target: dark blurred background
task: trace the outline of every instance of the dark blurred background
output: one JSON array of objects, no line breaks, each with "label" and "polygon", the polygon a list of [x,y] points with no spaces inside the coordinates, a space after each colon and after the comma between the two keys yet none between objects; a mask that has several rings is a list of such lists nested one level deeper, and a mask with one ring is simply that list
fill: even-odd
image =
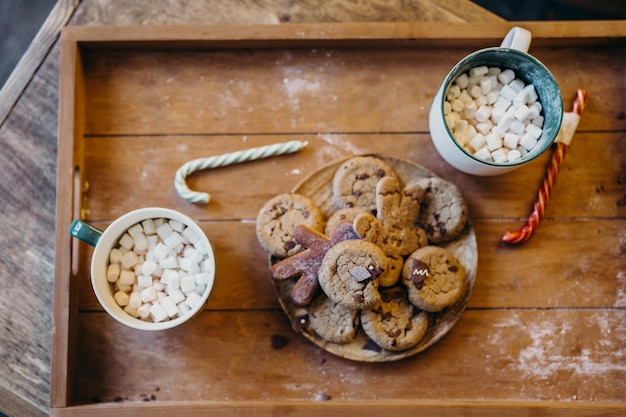
[{"label": "dark blurred background", "polygon": [[[626,0],[473,0],[473,2],[509,21],[540,20],[583,20],[626,19]],[[0,86],[2,86],[29,45],[55,4],[57,0],[0,0]]]}]

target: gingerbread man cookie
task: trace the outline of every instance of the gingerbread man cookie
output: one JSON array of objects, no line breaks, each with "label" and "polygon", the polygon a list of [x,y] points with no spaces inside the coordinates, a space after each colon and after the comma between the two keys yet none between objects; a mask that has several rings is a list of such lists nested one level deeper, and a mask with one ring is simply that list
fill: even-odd
[{"label": "gingerbread man cookie", "polygon": [[271,275],[274,280],[279,281],[299,277],[290,294],[291,301],[298,306],[304,306],[310,303],[319,287],[318,272],[324,256],[332,246],[341,241],[359,238],[353,230],[350,222],[342,222],[333,231],[330,238],[319,232],[304,225],[300,225],[295,228],[293,235],[293,240],[306,249],[290,257],[278,262],[271,267]]},{"label": "gingerbread man cookie", "polygon": [[411,184],[402,190],[398,180],[392,177],[383,177],[376,186],[376,199],[377,213],[376,217],[369,214],[361,214],[356,217],[353,222],[354,229],[361,238],[374,243],[381,247],[387,255],[394,257],[404,256],[427,244],[427,238],[424,230],[415,225],[415,220],[419,214],[421,201],[424,193],[423,188],[416,184]]}]

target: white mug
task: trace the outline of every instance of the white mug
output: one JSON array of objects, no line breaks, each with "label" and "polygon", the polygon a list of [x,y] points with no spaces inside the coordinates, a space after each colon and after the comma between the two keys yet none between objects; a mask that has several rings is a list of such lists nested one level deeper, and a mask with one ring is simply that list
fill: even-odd
[{"label": "white mug", "polygon": [[[211,292],[215,275],[215,259],[213,250],[206,235],[196,222],[187,216],[177,211],[164,208],[150,207],[131,211],[118,218],[103,231],[96,228],[80,220],[74,220],[69,229],[70,235],[94,247],[91,263],[91,281],[96,297],[106,312],[119,322],[134,329],[143,330],[163,330],[180,325],[201,311]],[[207,253],[210,264],[210,278],[198,305],[187,313],[169,320],[158,322],[146,321],[133,317],[117,304],[114,298],[111,284],[107,279],[107,268],[109,261],[109,255],[112,249],[117,246],[121,237],[132,226],[145,220],[159,218],[170,219],[178,221],[191,230],[199,239],[195,246],[202,246],[202,250]]]},{"label": "white mug", "polygon": [[[561,92],[553,76],[541,62],[527,53],[530,46],[532,33],[522,27],[514,27],[508,33],[499,47],[482,49],[467,56],[457,63],[445,78],[435,96],[430,108],[429,117],[429,129],[434,146],[442,157],[455,168],[469,174],[483,176],[491,176],[503,174],[519,168],[537,157],[550,147],[559,132],[563,116],[563,104]],[[512,69],[518,78],[526,84],[533,84],[542,106],[542,114],[544,118],[543,131],[536,144],[526,155],[514,162],[498,163],[481,159],[473,155],[456,141],[445,120],[444,111],[444,102],[449,88],[459,76],[478,66],[498,67],[502,69]]]}]

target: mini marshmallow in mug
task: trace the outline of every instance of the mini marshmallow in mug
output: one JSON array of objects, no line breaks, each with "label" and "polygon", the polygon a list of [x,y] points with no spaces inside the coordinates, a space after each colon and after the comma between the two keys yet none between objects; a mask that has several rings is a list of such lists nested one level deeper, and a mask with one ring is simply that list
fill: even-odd
[{"label": "mini marshmallow in mug", "polygon": [[[433,143],[440,154],[449,164],[466,173],[485,176],[499,175],[514,170],[536,158],[552,144],[560,128],[563,115],[563,105],[560,91],[553,76],[543,64],[527,53],[532,35],[525,29],[516,26],[508,32],[500,47],[479,50],[462,59],[447,75],[434,98],[429,115],[429,127]],[[506,133],[516,134],[520,137],[517,149],[503,144]],[[450,102],[451,109],[444,114],[445,103],[452,98],[463,103],[462,111],[456,111]],[[462,120],[468,121],[475,131],[458,131],[456,127],[463,128]],[[510,136],[506,144],[512,145],[516,140]],[[494,158],[493,151],[498,151]]]}]

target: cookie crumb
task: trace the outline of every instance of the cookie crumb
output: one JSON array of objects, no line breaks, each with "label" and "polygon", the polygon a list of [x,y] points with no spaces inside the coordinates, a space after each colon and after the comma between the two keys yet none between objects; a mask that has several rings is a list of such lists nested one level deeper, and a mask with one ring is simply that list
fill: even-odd
[{"label": "cookie crumb", "polygon": [[272,335],[271,338],[271,345],[273,349],[278,350],[282,349],[283,348],[288,345],[288,340],[285,336],[279,335]]}]

